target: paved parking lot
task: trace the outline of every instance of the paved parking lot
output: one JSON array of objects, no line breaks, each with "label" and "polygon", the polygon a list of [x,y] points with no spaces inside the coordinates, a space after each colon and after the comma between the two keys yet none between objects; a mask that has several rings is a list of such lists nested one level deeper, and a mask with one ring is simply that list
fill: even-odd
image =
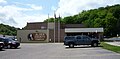
[{"label": "paved parking lot", "polygon": [[52,43],[23,43],[22,45],[21,43],[21,48],[17,49],[5,49],[5,51],[0,51],[0,59],[120,59],[120,54],[116,53],[103,49],[100,47],[94,47],[96,48],[92,47],[85,46],[81,46],[74,48],[64,48],[66,47],[62,44],[64,43],[54,43],[56,44]]}]

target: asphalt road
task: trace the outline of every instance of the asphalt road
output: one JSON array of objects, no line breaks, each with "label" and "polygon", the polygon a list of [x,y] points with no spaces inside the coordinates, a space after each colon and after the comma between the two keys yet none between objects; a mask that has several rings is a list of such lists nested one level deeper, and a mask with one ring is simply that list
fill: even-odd
[{"label": "asphalt road", "polygon": [[23,43],[25,44],[21,44],[21,48],[17,49],[5,49],[5,51],[0,51],[0,59],[120,59],[120,54],[113,52],[103,49],[100,47],[94,47],[96,48],[92,47],[85,46],[81,46],[74,48],[65,48],[65,46],[61,43],[54,43],[56,44],[52,43],[37,43],[39,44],[33,43]]}]

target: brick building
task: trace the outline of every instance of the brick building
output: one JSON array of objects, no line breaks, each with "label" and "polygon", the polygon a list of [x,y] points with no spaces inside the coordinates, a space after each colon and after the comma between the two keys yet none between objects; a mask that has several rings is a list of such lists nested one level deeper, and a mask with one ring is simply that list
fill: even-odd
[{"label": "brick building", "polygon": [[88,35],[88,36],[100,39],[102,39],[103,35],[103,28],[87,28],[82,24],[67,24],[53,23],[38,22],[34,22],[32,23],[27,23],[27,25],[22,29],[17,31],[17,39],[22,42],[63,42],[64,38],[64,36],[68,36],[83,35]]}]

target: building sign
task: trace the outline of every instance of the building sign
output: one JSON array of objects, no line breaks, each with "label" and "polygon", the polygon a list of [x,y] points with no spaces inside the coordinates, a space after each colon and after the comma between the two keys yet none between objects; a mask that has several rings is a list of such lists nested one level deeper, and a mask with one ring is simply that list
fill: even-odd
[{"label": "building sign", "polygon": [[47,39],[47,35],[44,33],[32,33],[28,34],[28,40],[38,40],[42,41]]}]

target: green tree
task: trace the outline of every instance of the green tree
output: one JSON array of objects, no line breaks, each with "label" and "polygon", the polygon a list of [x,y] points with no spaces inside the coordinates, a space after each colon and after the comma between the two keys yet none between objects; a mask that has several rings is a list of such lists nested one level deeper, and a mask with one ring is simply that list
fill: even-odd
[{"label": "green tree", "polygon": [[[112,36],[110,37],[115,36],[118,34],[120,35],[120,4],[118,4],[116,5],[103,7],[97,8],[99,9],[84,10],[82,12],[72,16],[68,16],[60,19],[61,23],[68,24],[83,24],[87,27],[95,28],[94,27],[96,28],[97,27],[103,27],[104,29],[104,35],[107,36]],[[49,20],[50,22],[54,22],[54,18],[50,18]],[[46,22],[48,19],[45,20],[45,21]]]}]

